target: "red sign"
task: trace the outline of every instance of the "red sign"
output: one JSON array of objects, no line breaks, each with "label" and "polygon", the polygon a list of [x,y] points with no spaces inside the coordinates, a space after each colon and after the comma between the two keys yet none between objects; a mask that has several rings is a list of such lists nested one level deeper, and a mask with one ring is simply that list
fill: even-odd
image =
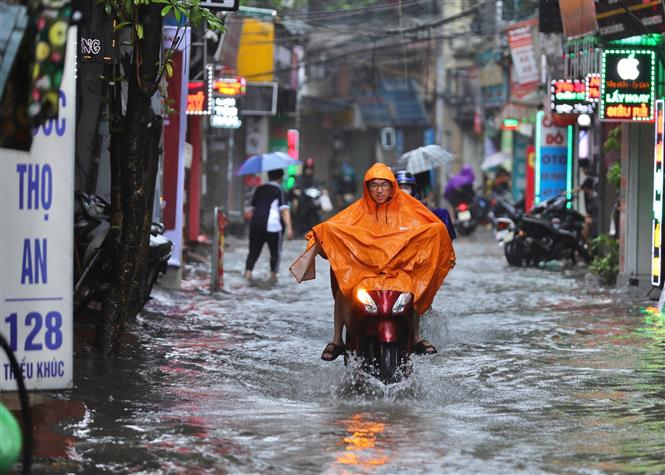
[{"label": "red sign", "polygon": [[296,129],[289,129],[287,132],[287,142],[288,150],[287,152],[289,156],[297,160],[299,155],[299,131]]},{"label": "red sign", "polygon": [[190,81],[188,85],[187,104],[186,115],[209,115],[211,112],[209,103],[208,86],[206,82],[202,81]]}]

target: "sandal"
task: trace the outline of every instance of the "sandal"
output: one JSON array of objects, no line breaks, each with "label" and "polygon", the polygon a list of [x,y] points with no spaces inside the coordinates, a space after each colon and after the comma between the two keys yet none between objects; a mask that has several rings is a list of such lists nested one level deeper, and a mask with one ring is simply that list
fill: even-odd
[{"label": "sandal", "polygon": [[334,343],[330,342],[326,346],[320,358],[325,361],[333,361],[339,356],[344,353],[344,345],[338,345]]},{"label": "sandal", "polygon": [[437,352],[436,348],[429,342],[424,339],[422,339],[415,345],[414,350],[416,354],[423,355],[423,354],[428,355],[436,354]]}]

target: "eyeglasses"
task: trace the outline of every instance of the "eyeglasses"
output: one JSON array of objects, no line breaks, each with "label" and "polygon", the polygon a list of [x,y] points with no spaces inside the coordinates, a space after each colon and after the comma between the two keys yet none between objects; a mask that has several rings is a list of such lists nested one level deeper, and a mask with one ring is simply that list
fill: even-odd
[{"label": "eyeglasses", "polygon": [[370,182],[368,183],[368,187],[369,189],[374,191],[379,189],[380,188],[383,190],[387,190],[392,188],[393,186],[392,182],[387,181],[384,181],[380,182]]}]

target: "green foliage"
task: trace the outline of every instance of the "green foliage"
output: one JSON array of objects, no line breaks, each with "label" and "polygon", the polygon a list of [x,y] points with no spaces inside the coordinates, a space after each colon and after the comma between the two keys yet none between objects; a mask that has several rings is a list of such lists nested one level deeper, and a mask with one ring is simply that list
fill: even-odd
[{"label": "green foliage", "polygon": [[607,172],[607,179],[608,183],[612,186],[618,191],[620,190],[621,174],[621,163],[618,159],[617,161],[613,162]]},{"label": "green foliage", "polygon": [[621,152],[621,126],[617,126],[609,132],[607,137],[602,147],[604,154],[606,155],[612,152]]},{"label": "green foliage", "polygon": [[166,52],[155,82],[157,84],[165,72],[169,77],[173,74],[172,63],[172,57],[183,37],[179,32],[189,27],[198,28],[204,25],[209,29],[222,32],[224,28],[221,20],[209,10],[200,6],[201,0],[103,0],[107,14],[113,17],[116,21],[115,31],[130,28],[132,41],[135,48],[148,32],[144,31],[144,27],[139,20],[139,8],[154,4],[160,4],[164,5],[160,13],[164,17],[172,13],[179,24],[175,36],[179,40],[173,43]]},{"label": "green foliage", "polygon": [[611,286],[615,284],[619,270],[619,241],[606,234],[601,234],[592,241],[592,249],[593,259],[589,267],[590,271],[599,277],[603,285]]}]

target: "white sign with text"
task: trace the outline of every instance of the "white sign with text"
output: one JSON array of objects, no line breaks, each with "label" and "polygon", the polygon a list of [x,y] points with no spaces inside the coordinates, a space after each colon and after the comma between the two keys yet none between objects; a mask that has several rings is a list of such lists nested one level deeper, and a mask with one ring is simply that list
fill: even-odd
[{"label": "white sign with text", "polygon": [[[28,389],[56,389],[72,387],[73,378],[73,319],[72,315],[73,281],[73,238],[75,127],[76,93],[75,82],[76,47],[76,27],[70,27],[65,62],[59,97],[59,114],[34,131],[34,138],[30,153],[0,148],[0,179],[2,194],[0,209],[0,292],[0,332],[9,343],[16,356]],[[3,351],[0,355],[0,391],[16,391],[16,376],[12,371],[6,356]]]}]

